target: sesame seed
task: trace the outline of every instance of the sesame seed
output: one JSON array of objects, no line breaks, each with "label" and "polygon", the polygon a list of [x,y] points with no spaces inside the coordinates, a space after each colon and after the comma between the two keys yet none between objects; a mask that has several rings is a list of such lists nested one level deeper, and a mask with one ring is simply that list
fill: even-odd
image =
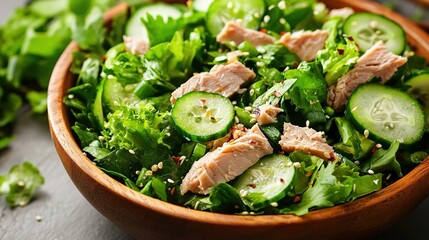
[{"label": "sesame seed", "polygon": [[285,24],[286,22],[287,21],[283,18],[280,18],[279,21],[280,24]]},{"label": "sesame seed", "polygon": [[25,182],[23,181],[18,181],[17,184],[19,187],[24,187],[25,186]]},{"label": "sesame seed", "polygon": [[236,115],[234,119],[236,123],[239,123],[240,120],[239,119]]},{"label": "sesame seed", "polygon": [[25,206],[26,204],[26,202],[24,201],[22,201],[20,202],[19,203],[20,206]]},{"label": "sesame seed", "polygon": [[290,160],[287,164],[287,167],[289,167],[293,165],[293,164]]},{"label": "sesame seed", "polygon": [[105,72],[101,72],[100,76],[101,78],[105,78],[106,76]]},{"label": "sesame seed", "polygon": [[252,211],[248,213],[251,215],[254,215],[256,213]]},{"label": "sesame seed", "polygon": [[138,170],[136,171],[135,172],[136,175],[140,175],[141,171]]},{"label": "sesame seed", "polygon": [[181,156],[179,160],[183,161],[184,160],[186,159],[186,156]]},{"label": "sesame seed", "polygon": [[174,180],[173,180],[169,178],[167,180],[168,183],[174,184]]},{"label": "sesame seed", "polygon": [[301,166],[300,162],[294,162],[293,165],[295,168],[301,168]]},{"label": "sesame seed", "polygon": [[324,152],[324,157],[328,159],[331,158],[330,154],[328,152]]},{"label": "sesame seed", "polygon": [[360,165],[360,161],[356,160],[355,162],[354,160],[354,164],[358,166]]},{"label": "sesame seed", "polygon": [[252,123],[256,123],[258,121],[254,118],[252,118],[252,120],[251,118],[249,122]]},{"label": "sesame seed", "polygon": [[69,99],[73,99],[74,97],[74,95],[73,94],[69,94],[68,97]]},{"label": "sesame seed", "polygon": [[241,197],[245,197],[248,193],[249,192],[243,189],[240,190],[240,195]]},{"label": "sesame seed", "polygon": [[149,170],[145,172],[146,177],[147,176],[150,176],[154,173],[150,170]]},{"label": "sesame seed", "polygon": [[284,1],[280,1],[278,4],[278,8],[283,10],[284,9],[286,8],[286,5]]},{"label": "sesame seed", "polygon": [[252,111],[252,107],[248,106],[244,108],[245,110],[249,112]]},{"label": "sesame seed", "polygon": [[309,127],[310,125],[310,121],[308,120],[306,120],[306,127]]},{"label": "sesame seed", "polygon": [[249,212],[245,211],[243,211],[242,214],[245,215],[249,214]]},{"label": "sesame seed", "polygon": [[97,138],[101,141],[104,141],[105,139],[105,137],[101,135]]},{"label": "sesame seed", "polygon": [[382,148],[382,144],[378,143],[375,145],[377,149],[378,147],[379,149]]},{"label": "sesame seed", "polygon": [[374,20],[372,20],[369,24],[370,28],[374,29],[378,27],[378,22]]},{"label": "sesame seed", "polygon": [[373,175],[375,172],[374,171],[370,169],[369,171],[368,169],[368,174]]},{"label": "sesame seed", "polygon": [[231,102],[233,105],[237,105],[237,100],[236,102],[235,100]]},{"label": "sesame seed", "polygon": [[158,165],[156,164],[152,165],[151,168],[152,172],[154,172],[158,171]]},{"label": "sesame seed", "polygon": [[369,130],[367,128],[366,130],[365,128],[364,133],[365,138],[368,138],[369,134]]},{"label": "sesame seed", "polygon": [[373,184],[378,185],[379,179],[376,179],[372,181],[375,183]]},{"label": "sesame seed", "polygon": [[255,92],[255,90],[254,89],[250,89],[249,92],[249,96],[253,96]]},{"label": "sesame seed", "polygon": [[116,78],[112,75],[108,75],[107,78],[109,80],[115,79]]},{"label": "sesame seed", "polygon": [[163,162],[159,162],[158,165],[157,163],[158,169],[162,169],[163,167]]},{"label": "sesame seed", "polygon": [[255,64],[259,67],[263,67],[265,64],[262,62],[258,62]]},{"label": "sesame seed", "polygon": [[269,15],[265,15],[263,19],[264,22],[267,23],[270,21],[270,16]]},{"label": "sesame seed", "polygon": [[391,178],[391,174],[388,174],[387,178],[386,176],[386,180],[389,180]]},{"label": "sesame seed", "polygon": [[35,218],[36,221],[40,222],[42,219],[43,218],[39,215],[38,214]]},{"label": "sesame seed", "polygon": [[274,5],[270,5],[268,8],[268,10],[272,10],[275,6]]},{"label": "sesame seed", "polygon": [[131,149],[130,148],[129,153],[134,155],[135,153],[135,151]]},{"label": "sesame seed", "polygon": [[276,202],[272,202],[270,205],[273,207],[278,207],[278,203]]}]

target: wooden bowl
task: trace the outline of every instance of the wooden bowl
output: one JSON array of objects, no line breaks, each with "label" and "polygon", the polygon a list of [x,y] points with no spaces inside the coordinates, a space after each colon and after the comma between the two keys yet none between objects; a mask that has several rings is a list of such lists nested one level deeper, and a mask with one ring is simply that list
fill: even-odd
[{"label": "wooden bowl", "polygon": [[[67,110],[63,103],[63,99],[69,87],[75,82],[69,71],[72,61],[72,52],[77,49],[76,43],[71,43],[64,52],[58,62],[51,77],[48,93],[48,110],[50,127],[53,141],[64,166],[71,179],[84,196],[98,211],[137,239],[244,239],[248,240],[255,239],[343,239],[357,238],[384,231],[413,210],[429,193],[429,160],[426,160],[405,176],[393,184],[377,192],[350,203],[315,211],[301,217],[289,215],[251,216],[244,216],[221,214],[198,211],[167,203],[144,195],[130,189],[118,182],[101,171],[84,155],[73,137],[70,127]],[[416,48],[417,53],[429,60],[429,38],[424,32],[409,21],[399,15],[372,2],[341,0],[326,0],[325,2],[329,8],[351,7],[358,11],[370,11],[380,13],[395,20],[404,27],[408,35],[408,39],[412,46]],[[118,13],[128,10],[126,5],[121,5],[106,13],[106,24]]]}]

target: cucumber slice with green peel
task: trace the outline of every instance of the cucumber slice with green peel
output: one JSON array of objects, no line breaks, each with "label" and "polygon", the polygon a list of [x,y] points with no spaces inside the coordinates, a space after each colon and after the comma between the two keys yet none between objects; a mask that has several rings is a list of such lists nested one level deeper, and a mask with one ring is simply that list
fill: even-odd
[{"label": "cucumber slice with green peel", "polygon": [[353,37],[361,50],[366,51],[372,47],[377,41],[383,41],[387,48],[392,52],[398,55],[403,53],[407,44],[405,31],[403,29],[398,23],[381,15],[373,13],[363,12],[359,12],[348,17],[343,24],[343,32],[345,35]]},{"label": "cucumber slice with green peel", "polygon": [[115,106],[117,105],[119,101],[127,101],[132,102],[141,100],[134,94],[134,90],[137,84],[131,84],[124,87],[119,83],[115,77],[113,78],[109,78],[105,79],[103,87],[102,100],[105,105],[112,111],[113,111],[118,108]]},{"label": "cucumber slice with green peel", "polygon": [[94,116],[94,118],[99,128],[100,129],[104,129],[104,117],[103,104],[103,100],[102,98],[104,89],[103,86],[106,79],[103,78],[98,84],[96,91],[96,96],[94,101],[92,105],[92,112]]},{"label": "cucumber slice with green peel", "polygon": [[282,199],[292,187],[295,179],[295,169],[289,157],[278,154],[273,154],[264,157],[238,177],[234,181],[232,184],[240,193],[244,201],[253,209],[257,210],[268,206]]},{"label": "cucumber slice with green peel", "polygon": [[233,1],[229,0],[217,0],[212,3],[207,11],[206,18],[206,26],[210,33],[214,36],[221,32],[226,22],[240,20],[242,25],[248,28],[257,30],[264,15],[265,9],[265,2],[262,0],[237,0]]},{"label": "cucumber slice with green peel", "polygon": [[143,39],[149,42],[147,30],[143,23],[140,19],[145,17],[149,14],[155,17],[158,16],[162,16],[165,22],[169,18],[178,19],[183,13],[177,8],[171,5],[163,3],[155,3],[153,4],[148,4],[143,6],[134,12],[129,19],[127,23],[125,32],[127,36],[139,39]]},{"label": "cucumber slice with green peel", "polygon": [[426,116],[426,121],[425,128],[426,126],[426,131],[429,131],[429,73],[425,73],[414,77],[408,80],[405,84],[406,85],[410,86],[410,87],[407,92],[414,98],[420,100],[420,101],[423,106],[424,111]]},{"label": "cucumber slice with green peel", "polygon": [[357,130],[374,141],[389,145],[396,140],[404,147],[410,146],[420,140],[424,133],[425,116],[421,106],[418,101],[414,99],[407,93],[389,86],[371,83],[359,86],[351,95],[346,107],[346,116]]},{"label": "cucumber slice with green peel", "polygon": [[206,142],[220,138],[226,135],[230,130],[234,122],[234,118],[235,114],[233,106],[230,100],[219,94],[199,91],[190,92],[177,99],[171,111],[171,114],[173,125],[184,137],[196,142]]}]

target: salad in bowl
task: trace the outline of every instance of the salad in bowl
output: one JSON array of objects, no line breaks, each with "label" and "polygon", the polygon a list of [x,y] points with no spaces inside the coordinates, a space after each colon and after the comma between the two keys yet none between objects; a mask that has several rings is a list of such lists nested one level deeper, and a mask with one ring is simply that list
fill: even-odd
[{"label": "salad in bowl", "polygon": [[187,6],[161,3],[149,3],[132,7],[130,16],[122,15],[113,22],[102,49],[82,48],[74,54],[72,72],[77,76],[75,85],[68,89],[63,101],[72,115],[72,129],[84,154],[101,170],[130,188],[145,195],[188,208],[212,212],[245,215],[283,214],[304,215],[311,211],[349,202],[382,189],[402,177],[428,157],[428,112],[429,70],[424,59],[415,54],[401,25],[377,13],[357,12],[350,8],[328,9],[323,3],[312,0],[300,1],[259,0],[249,1],[190,1]]}]

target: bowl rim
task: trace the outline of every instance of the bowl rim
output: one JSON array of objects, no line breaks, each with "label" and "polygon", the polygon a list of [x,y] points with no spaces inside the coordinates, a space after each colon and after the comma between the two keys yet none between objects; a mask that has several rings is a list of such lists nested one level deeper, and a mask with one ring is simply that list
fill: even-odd
[{"label": "bowl rim", "polygon": [[[287,215],[239,215],[208,212],[191,209],[156,199],[139,193],[115,180],[95,166],[90,159],[85,156],[73,136],[68,119],[68,113],[63,101],[67,88],[63,83],[70,75],[69,71],[63,72],[64,68],[69,70],[72,61],[70,55],[79,47],[73,41],[65,50],[58,61],[52,74],[48,90],[48,116],[51,134],[56,146],[57,150],[63,149],[73,163],[100,185],[120,198],[149,209],[158,213],[189,221],[198,222],[216,225],[243,226],[254,227],[255,225],[263,227],[288,224],[295,225],[305,222],[316,223],[320,221],[354,213],[360,211],[364,207],[373,207],[392,198],[392,194],[399,193],[408,187],[410,183],[417,183],[429,175],[429,158],[424,161],[403,177],[392,184],[376,192],[358,199],[351,202],[327,208],[312,211],[303,216]],[[429,36],[409,20],[387,9],[383,9],[382,13],[391,17],[401,24],[409,26],[406,30],[407,36],[421,43],[428,43],[422,47],[429,55]],[[364,1],[356,3],[345,0],[332,1],[355,6],[360,5],[364,8],[370,9],[379,8],[379,4]],[[105,21],[111,20],[117,13],[128,9],[127,4],[121,4],[105,14]],[[62,160],[65,170],[72,164]],[[422,195],[425,196],[429,194],[429,186]]]}]

